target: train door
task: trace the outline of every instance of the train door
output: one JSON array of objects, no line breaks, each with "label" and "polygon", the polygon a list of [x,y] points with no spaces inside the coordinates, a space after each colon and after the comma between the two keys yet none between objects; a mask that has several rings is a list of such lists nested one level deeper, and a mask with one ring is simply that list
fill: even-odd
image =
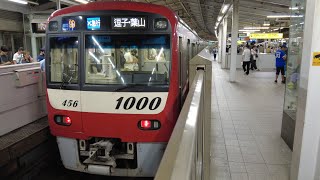
[{"label": "train door", "polygon": [[180,89],[181,99],[180,103],[182,108],[185,99],[187,95],[188,89],[188,74],[189,60],[190,56],[189,54],[190,40],[184,43],[182,38],[180,39],[179,37],[179,43],[180,59],[179,57],[180,65]]},{"label": "train door", "polygon": [[68,35],[52,35],[48,37],[48,54],[46,60],[46,72],[47,90],[50,107],[49,108],[49,114],[48,114],[52,128],[61,128],[61,126],[54,124],[52,120],[58,116],[69,117],[72,121],[72,125],[65,131],[77,132],[81,132],[82,130],[81,108],[80,85],[79,60],[80,56],[80,52],[79,34],[72,34]]}]

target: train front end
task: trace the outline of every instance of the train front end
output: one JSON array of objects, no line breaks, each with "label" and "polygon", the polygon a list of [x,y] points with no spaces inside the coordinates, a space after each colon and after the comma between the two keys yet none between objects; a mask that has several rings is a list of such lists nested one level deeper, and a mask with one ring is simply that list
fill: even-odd
[{"label": "train front end", "polygon": [[154,176],[163,154],[179,113],[178,72],[175,32],[176,18],[172,12],[164,7],[137,3],[120,2],[108,3],[95,3],[67,8],[54,13],[51,17],[47,28],[46,65],[48,110],[48,115],[51,133],[56,136],[62,161],[65,167],[69,169],[95,174],[118,176],[134,176],[147,177]]}]

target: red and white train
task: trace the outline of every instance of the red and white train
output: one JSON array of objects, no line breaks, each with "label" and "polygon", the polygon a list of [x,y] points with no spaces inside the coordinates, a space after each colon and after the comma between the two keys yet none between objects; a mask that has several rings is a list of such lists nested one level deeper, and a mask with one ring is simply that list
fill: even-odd
[{"label": "red and white train", "polygon": [[204,48],[205,43],[171,10],[165,7],[151,4],[128,2],[95,2],[84,5],[74,6],[56,11],[50,16],[47,30],[46,61],[46,74],[48,115],[51,133],[56,136],[62,161],[66,168],[87,173],[115,176],[153,177],[157,169],[187,93],[189,84],[188,79],[189,60]]}]

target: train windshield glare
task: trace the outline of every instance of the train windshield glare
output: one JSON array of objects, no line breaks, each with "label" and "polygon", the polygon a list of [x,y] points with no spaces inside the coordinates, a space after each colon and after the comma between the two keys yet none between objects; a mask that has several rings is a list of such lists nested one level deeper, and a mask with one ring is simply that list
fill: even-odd
[{"label": "train windshield glare", "polygon": [[170,41],[169,36],[161,35],[85,35],[85,61],[86,69],[85,84],[112,84],[133,85],[137,84],[144,85],[168,85],[169,81],[171,56],[170,53]]}]

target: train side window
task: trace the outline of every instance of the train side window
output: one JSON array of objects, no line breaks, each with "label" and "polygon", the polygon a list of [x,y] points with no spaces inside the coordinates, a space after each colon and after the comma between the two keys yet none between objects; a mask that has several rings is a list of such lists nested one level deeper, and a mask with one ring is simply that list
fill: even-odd
[{"label": "train side window", "polygon": [[53,82],[58,82],[67,81],[70,83],[78,83],[78,46],[79,42],[78,41],[78,37],[69,37],[65,36],[67,37],[51,37],[49,41],[50,41],[50,60],[49,65],[50,71],[50,81]]}]

